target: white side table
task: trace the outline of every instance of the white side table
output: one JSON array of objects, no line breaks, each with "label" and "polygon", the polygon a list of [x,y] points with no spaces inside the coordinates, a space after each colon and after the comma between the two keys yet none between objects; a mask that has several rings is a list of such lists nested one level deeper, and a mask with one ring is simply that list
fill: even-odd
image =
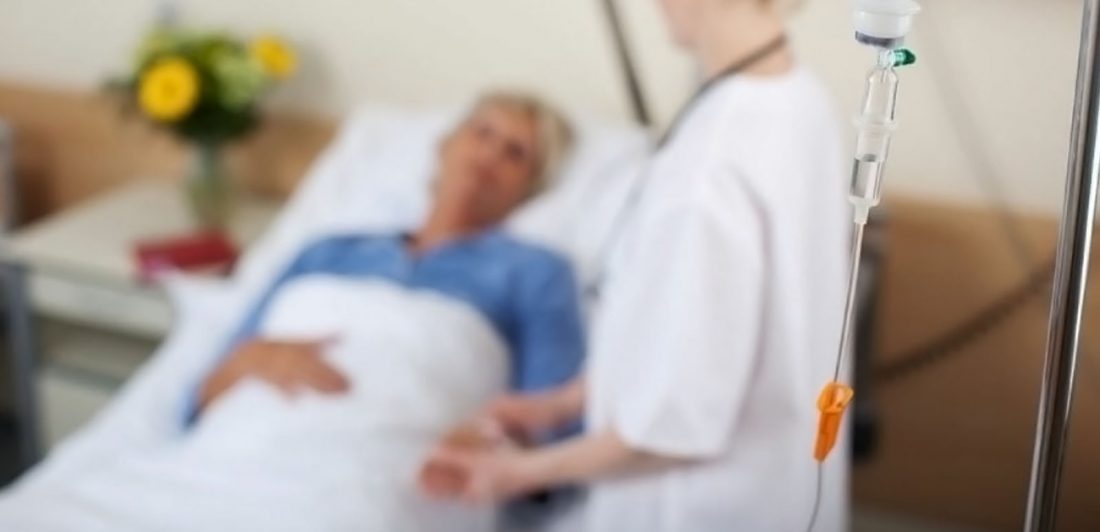
[{"label": "white side table", "polygon": [[[55,440],[90,416],[114,389],[106,387],[97,401],[90,398],[88,388],[66,388],[62,376],[78,373],[108,382],[121,382],[169,331],[173,322],[172,309],[166,293],[158,287],[142,283],[132,253],[134,242],[151,238],[178,236],[196,230],[178,186],[158,181],[141,181],[116,189],[79,206],[64,211],[10,235],[2,250],[5,280],[8,284],[14,373],[18,382],[16,406],[21,427],[24,464],[30,465],[38,458],[40,430],[46,432],[47,440]],[[256,240],[279,209],[277,202],[242,197],[230,231],[239,245],[246,246]],[[68,324],[69,330],[53,328],[46,341],[34,333],[44,322]],[[74,331],[95,331],[94,336],[74,336]]]}]

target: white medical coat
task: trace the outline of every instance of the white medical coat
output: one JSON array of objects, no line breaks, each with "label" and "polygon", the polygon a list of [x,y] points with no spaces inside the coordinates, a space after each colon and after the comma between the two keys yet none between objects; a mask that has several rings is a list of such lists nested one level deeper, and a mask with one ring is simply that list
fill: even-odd
[{"label": "white medical coat", "polygon": [[[592,488],[584,516],[589,532],[802,532],[809,520],[815,488],[816,462],[812,459],[818,390],[831,378],[845,292],[849,219],[835,117],[824,91],[810,73],[800,67],[775,79],[736,77],[720,82],[697,103],[668,145],[654,157],[641,198],[614,256],[594,330],[589,372],[589,431],[612,429],[633,448],[686,460],[687,465],[598,482]],[[825,469],[822,509],[816,532],[839,532],[845,524],[847,458],[843,439]]]}]

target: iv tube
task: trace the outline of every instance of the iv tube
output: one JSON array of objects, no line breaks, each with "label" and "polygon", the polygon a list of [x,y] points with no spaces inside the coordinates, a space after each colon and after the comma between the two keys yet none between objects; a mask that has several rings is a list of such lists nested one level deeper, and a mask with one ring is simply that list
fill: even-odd
[{"label": "iv tube", "polygon": [[823,389],[818,400],[820,415],[814,456],[819,463],[824,461],[836,443],[843,415],[854,394],[851,387],[841,383],[841,372],[850,349],[864,233],[870,210],[880,202],[884,167],[889,151],[891,136],[896,127],[895,118],[898,78],[894,68],[915,63],[915,55],[907,49],[879,49],[876,63],[868,76],[860,113],[855,122],[859,132],[857,139],[849,198],[853,206],[854,220],[851,241],[851,264],[840,338],[832,380]]},{"label": "iv tube", "polygon": [[881,197],[881,188],[892,135],[896,128],[895,115],[898,87],[898,77],[894,67],[915,63],[915,55],[907,49],[879,51],[876,64],[868,75],[860,115],[856,118],[855,123],[859,131],[856,144],[849,198],[853,206],[854,225],[851,241],[851,269],[840,342],[834,374],[834,382],[839,379],[844,360],[850,348],[852,322],[854,318],[855,293],[858,280],[864,230],[871,209],[879,204]]},{"label": "iv tube", "polygon": [[871,209],[879,204],[881,197],[881,188],[892,135],[896,128],[895,113],[899,80],[894,67],[915,63],[915,55],[907,49],[892,50],[878,50],[876,65],[868,74],[860,113],[854,121],[858,131],[849,195],[853,208],[854,225],[851,242],[851,270],[834,380],[838,380],[844,359],[850,347],[851,325],[854,315],[854,302],[860,262],[864,229]]},{"label": "iv tube", "polygon": [[850,348],[864,233],[870,210],[879,203],[885,162],[889,153],[891,136],[896,126],[894,118],[899,80],[894,68],[915,63],[916,56],[902,45],[921,6],[914,0],[855,0],[854,20],[856,29],[856,40],[862,44],[875,48],[878,54],[875,66],[868,75],[861,109],[856,121],[858,132],[849,198],[853,205],[854,221],[851,242],[851,268],[840,339],[833,377],[822,389],[817,402],[819,417],[813,457],[817,462],[817,493],[807,530],[812,531],[816,522],[820,502],[822,466],[836,444],[843,417],[854,396],[852,387],[840,382],[846,356]]}]

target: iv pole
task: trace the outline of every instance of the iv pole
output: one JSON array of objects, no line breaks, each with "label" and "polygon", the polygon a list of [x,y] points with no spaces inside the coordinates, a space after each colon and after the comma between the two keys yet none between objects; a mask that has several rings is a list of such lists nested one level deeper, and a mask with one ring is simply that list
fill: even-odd
[{"label": "iv pole", "polygon": [[603,4],[605,16],[608,23],[615,47],[616,55],[620,64],[635,120],[640,125],[646,127],[652,126],[652,119],[645,95],[642,89],[634,57],[631,52],[619,7],[615,0],[604,0]]},{"label": "iv pole", "polygon": [[1100,45],[1100,0],[1085,0],[1084,12],[1065,199],[1052,298],[1044,377],[1036,425],[1036,434],[1025,527],[1025,532],[1054,532],[1061,474],[1067,443],[1080,342],[1096,207],[1096,195],[1100,177]]}]

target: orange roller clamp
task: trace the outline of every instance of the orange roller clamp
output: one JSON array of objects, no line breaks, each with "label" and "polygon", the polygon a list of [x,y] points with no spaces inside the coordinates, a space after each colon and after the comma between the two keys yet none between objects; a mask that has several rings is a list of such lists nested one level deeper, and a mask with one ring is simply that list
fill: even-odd
[{"label": "orange roller clamp", "polygon": [[818,429],[815,445],[814,456],[818,462],[823,462],[831,452],[836,443],[843,416],[854,395],[854,390],[849,386],[834,381],[827,384],[822,391],[818,399],[818,408],[820,413]]}]

